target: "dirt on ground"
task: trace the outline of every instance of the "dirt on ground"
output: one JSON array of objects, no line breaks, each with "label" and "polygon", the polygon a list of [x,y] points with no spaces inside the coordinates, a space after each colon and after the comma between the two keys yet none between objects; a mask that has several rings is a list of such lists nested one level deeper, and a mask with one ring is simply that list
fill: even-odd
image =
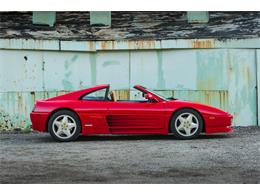
[{"label": "dirt on ground", "polygon": [[62,143],[57,143],[46,133],[30,133],[26,134],[11,132],[0,133],[0,183],[225,183],[260,183],[260,127],[235,127],[234,133],[225,135],[201,135],[198,139],[185,141],[176,139],[172,136],[153,135],[139,136],[102,136],[80,137],[76,142]]}]

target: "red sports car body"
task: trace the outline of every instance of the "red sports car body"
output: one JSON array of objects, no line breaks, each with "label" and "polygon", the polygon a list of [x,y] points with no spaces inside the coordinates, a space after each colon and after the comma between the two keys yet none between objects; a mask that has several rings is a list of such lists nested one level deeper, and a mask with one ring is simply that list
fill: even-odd
[{"label": "red sports car body", "polygon": [[86,89],[73,92],[44,100],[40,100],[36,101],[35,106],[30,115],[33,130],[42,132],[49,131],[54,138],[59,141],[71,141],[76,139],[79,134],[85,135],[110,134],[167,134],[172,133],[182,139],[188,139],[197,137],[202,132],[207,134],[216,133],[227,133],[232,131],[231,127],[232,115],[219,109],[206,105],[171,98],[167,99],[139,85],[133,87],[141,92],[145,100],[117,100],[114,92],[109,91],[110,86],[106,84],[96,86]]}]

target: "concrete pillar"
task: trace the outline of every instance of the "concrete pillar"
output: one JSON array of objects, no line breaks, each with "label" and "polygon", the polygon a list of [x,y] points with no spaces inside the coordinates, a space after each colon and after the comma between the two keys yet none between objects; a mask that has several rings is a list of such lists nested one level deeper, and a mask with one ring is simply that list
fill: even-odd
[{"label": "concrete pillar", "polygon": [[207,23],[209,20],[209,15],[208,11],[188,11],[187,14],[188,23]]},{"label": "concrete pillar", "polygon": [[90,14],[90,23],[91,25],[100,24],[104,25],[111,26],[111,11],[91,11]]},{"label": "concrete pillar", "polygon": [[54,25],[56,21],[56,12],[50,11],[35,11],[33,12],[33,16],[32,18],[33,24],[43,25],[54,26]]}]

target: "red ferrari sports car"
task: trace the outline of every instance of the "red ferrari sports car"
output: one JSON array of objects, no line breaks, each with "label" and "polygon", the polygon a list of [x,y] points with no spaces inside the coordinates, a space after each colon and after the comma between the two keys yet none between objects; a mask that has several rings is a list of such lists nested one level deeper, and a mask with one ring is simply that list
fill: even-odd
[{"label": "red ferrari sports car", "polygon": [[232,119],[232,115],[219,109],[206,105],[170,98],[166,98],[142,86],[138,85],[134,86],[135,90],[139,90],[144,100],[117,100],[115,91],[110,91],[110,85],[106,84],[96,86],[86,89],[73,92],[44,100],[40,100],[36,101],[34,108],[30,115],[33,129],[42,132],[48,131],[55,140],[60,141],[72,141],[77,139],[80,134],[85,136],[89,135],[106,134],[172,134],[178,138],[183,139],[188,139],[195,138],[201,133],[211,134],[212,133],[225,133],[232,132],[231,125]]}]

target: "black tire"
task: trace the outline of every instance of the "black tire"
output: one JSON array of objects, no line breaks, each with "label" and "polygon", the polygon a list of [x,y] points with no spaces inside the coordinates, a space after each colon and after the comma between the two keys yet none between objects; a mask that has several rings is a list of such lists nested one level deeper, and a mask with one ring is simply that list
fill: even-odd
[{"label": "black tire", "polygon": [[[56,112],[52,115],[51,116],[48,122],[48,130],[50,134],[53,138],[55,140],[61,142],[67,142],[76,140],[79,136],[81,131],[81,123],[78,117],[74,112],[67,110],[58,110],[60,111]],[[73,134],[71,137],[65,138],[67,137],[62,138],[57,136],[54,131],[53,126],[53,122],[59,117],[64,115],[66,115],[72,118],[76,124],[76,127],[73,127],[76,129],[73,129]]]},{"label": "black tire", "polygon": [[[176,138],[185,140],[189,139],[193,139],[198,137],[201,132],[202,132],[204,124],[203,125],[203,120],[200,114],[196,111],[192,109],[186,108],[179,110],[176,112],[174,114],[171,119],[170,124],[170,130]],[[176,129],[176,124],[180,123],[178,120],[176,123],[177,118],[182,115],[185,116],[186,113],[189,113],[193,115],[192,120],[197,122],[198,126],[196,129],[195,127],[191,130],[190,130],[192,133],[192,135],[183,135],[185,131],[184,130],[184,129],[180,131]],[[195,118],[196,116],[197,120]],[[182,131],[183,131],[183,133],[181,132]],[[187,125],[189,125],[188,123]]]}]

